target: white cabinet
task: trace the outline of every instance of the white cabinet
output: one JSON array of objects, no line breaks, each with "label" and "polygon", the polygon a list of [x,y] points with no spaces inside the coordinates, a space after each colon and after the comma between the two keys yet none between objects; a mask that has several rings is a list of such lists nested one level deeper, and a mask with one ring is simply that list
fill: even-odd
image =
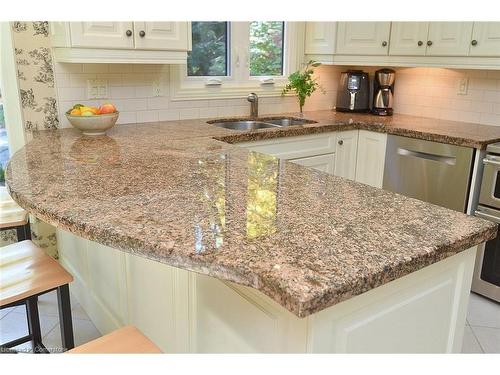
[{"label": "white cabinet", "polygon": [[370,185],[375,187],[382,188],[385,159],[385,154],[387,138],[387,134],[383,133],[378,133],[364,130],[360,130],[358,138],[358,148],[356,164],[356,181]]},{"label": "white cabinet", "polygon": [[346,131],[291,137],[278,138],[261,141],[240,143],[239,145],[253,151],[269,154],[301,165],[377,187],[382,188],[385,159],[385,153],[387,134],[362,130]]},{"label": "white cabinet", "polygon": [[468,55],[472,32],[473,22],[430,22],[429,26],[427,48],[426,54],[429,56],[466,56]]},{"label": "white cabinet", "polygon": [[476,249],[472,248],[453,256],[304,318],[298,318],[275,301],[255,289],[182,269],[97,244],[58,229],[57,236],[61,264],[76,277],[70,286],[73,295],[101,333],[106,334],[124,325],[134,325],[139,329],[166,353],[228,353],[232,352],[283,353],[311,352],[316,353],[375,353],[460,352]]},{"label": "white cabinet", "polygon": [[415,56],[467,56],[471,42],[472,22],[393,22],[391,28],[391,32],[390,55],[395,55],[402,56],[406,55]]},{"label": "white cabinet", "polygon": [[354,130],[350,131],[346,131],[337,133],[337,145],[335,159],[335,175],[347,178],[353,180],[355,179],[357,154],[358,148],[358,130]]},{"label": "white cabinet", "polygon": [[426,51],[428,30],[428,22],[392,22],[389,53],[391,55],[401,55],[424,56]]},{"label": "white cabinet", "polygon": [[282,159],[289,160],[303,158],[320,155],[331,154],[335,152],[336,146],[336,132],[331,132],[327,133],[309,135],[278,138],[261,141],[238,143],[239,146],[247,148],[251,150],[276,156]]},{"label": "white cabinet", "polygon": [[187,64],[187,52],[191,47],[190,22],[50,22],[50,33],[55,61],[70,63],[129,63]]},{"label": "white cabinet", "polygon": [[314,169],[330,174],[334,174],[336,164],[335,159],[336,159],[336,155],[332,153],[332,154],[321,155],[309,157],[304,158],[292,159],[290,161],[297,164]]},{"label": "white cabinet", "polygon": [[336,44],[336,54],[375,55],[387,55],[389,47],[389,42],[391,22],[338,22]]},{"label": "white cabinet", "polygon": [[333,54],[335,45],[336,26],[336,22],[306,22],[305,41],[305,54]]},{"label": "white cabinet", "polygon": [[420,66],[464,68],[500,70],[500,22],[308,22],[306,26],[305,49],[306,59],[313,59],[329,65],[352,66]]},{"label": "white cabinet", "polygon": [[166,48],[173,50],[188,50],[188,39],[186,36],[188,32],[188,22],[134,22],[134,40],[136,49],[162,50]]},{"label": "white cabinet", "polygon": [[469,54],[471,56],[500,56],[500,22],[474,22],[472,34],[471,43]]},{"label": "white cabinet", "polygon": [[[130,49],[134,48],[133,29],[133,22],[70,22],[71,42],[71,46],[75,47],[98,48],[116,48]],[[127,31],[131,34],[127,37]]]}]

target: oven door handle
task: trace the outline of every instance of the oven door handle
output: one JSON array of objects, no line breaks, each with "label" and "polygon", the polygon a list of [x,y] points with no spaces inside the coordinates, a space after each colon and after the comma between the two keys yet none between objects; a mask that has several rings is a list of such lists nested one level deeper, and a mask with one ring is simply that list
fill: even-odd
[{"label": "oven door handle", "polygon": [[498,224],[500,224],[500,218],[496,216],[482,212],[482,211],[475,210],[475,216],[492,221]]},{"label": "oven door handle", "polygon": [[483,159],[483,164],[489,164],[497,166],[500,166],[500,158],[496,157],[492,155],[488,155],[487,157]]}]

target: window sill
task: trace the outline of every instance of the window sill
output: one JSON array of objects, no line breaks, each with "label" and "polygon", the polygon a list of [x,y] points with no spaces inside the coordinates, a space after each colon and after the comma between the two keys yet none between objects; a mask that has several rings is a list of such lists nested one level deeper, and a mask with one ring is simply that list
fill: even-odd
[{"label": "window sill", "polygon": [[[251,91],[262,97],[278,97],[282,95],[284,84],[275,84],[271,85],[246,86],[230,87],[218,86],[212,87],[208,86],[196,88],[189,88],[171,87],[171,100],[174,101],[200,100],[217,99],[226,99],[246,97]],[[292,94],[285,94],[288,96]]]}]

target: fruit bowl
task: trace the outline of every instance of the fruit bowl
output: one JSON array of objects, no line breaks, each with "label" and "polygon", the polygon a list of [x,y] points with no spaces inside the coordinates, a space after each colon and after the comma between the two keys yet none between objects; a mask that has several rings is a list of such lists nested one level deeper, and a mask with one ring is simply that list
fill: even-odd
[{"label": "fruit bowl", "polygon": [[72,126],[82,131],[84,135],[102,135],[106,134],[106,131],[110,129],[115,125],[117,120],[119,116],[119,112],[115,112],[113,113],[105,114],[101,114],[93,116],[77,116],[69,114],[65,114],[68,120]]}]

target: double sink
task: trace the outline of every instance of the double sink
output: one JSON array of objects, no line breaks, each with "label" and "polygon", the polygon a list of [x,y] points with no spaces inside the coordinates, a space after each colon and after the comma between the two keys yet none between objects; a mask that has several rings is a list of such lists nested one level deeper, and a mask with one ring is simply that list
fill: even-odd
[{"label": "double sink", "polygon": [[309,120],[300,118],[290,117],[266,117],[268,118],[248,119],[240,119],[220,120],[216,120],[208,121],[207,123],[220,127],[234,130],[245,131],[268,128],[272,128],[296,125],[300,125],[316,123],[316,121]]}]

